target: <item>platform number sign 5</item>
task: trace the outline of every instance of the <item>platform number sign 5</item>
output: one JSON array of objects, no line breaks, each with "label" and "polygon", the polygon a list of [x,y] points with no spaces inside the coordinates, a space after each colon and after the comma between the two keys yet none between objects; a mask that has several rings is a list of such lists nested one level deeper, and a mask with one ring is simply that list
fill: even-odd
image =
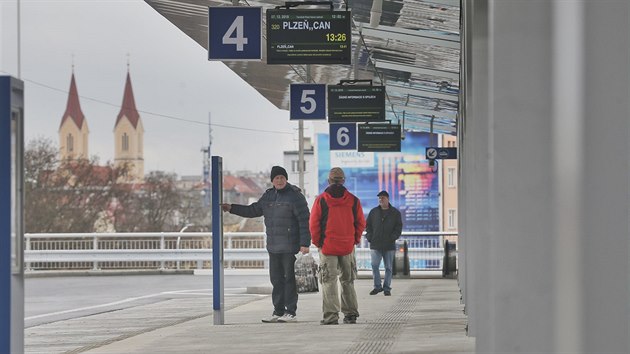
[{"label": "platform number sign 5", "polygon": [[314,96],[316,92],[315,90],[303,90],[299,108],[301,112],[308,115],[308,114],[312,114],[316,109],[317,108],[317,104],[315,100],[312,96]]},{"label": "platform number sign 5", "polygon": [[291,84],[290,89],[290,120],[322,120],[326,119],[326,85],[322,84]]},{"label": "platform number sign 5", "polygon": [[208,60],[261,60],[262,56],[261,25],[262,13],[262,7],[208,7]]},{"label": "platform number sign 5", "polygon": [[330,136],[330,150],[356,150],[357,146],[357,142],[356,123],[345,123],[343,124],[330,124]]}]

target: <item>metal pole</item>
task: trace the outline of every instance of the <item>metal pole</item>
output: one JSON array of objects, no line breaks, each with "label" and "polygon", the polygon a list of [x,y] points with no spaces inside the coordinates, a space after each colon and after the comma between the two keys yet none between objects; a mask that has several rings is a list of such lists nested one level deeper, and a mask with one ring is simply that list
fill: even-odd
[{"label": "metal pole", "polygon": [[223,241],[223,217],[221,208],[222,198],[222,157],[218,156],[212,156],[212,260],[213,282],[213,325],[224,325],[224,292]]},{"label": "metal pole", "polygon": [[[303,120],[299,120],[298,125],[299,134],[299,138],[298,146],[299,144],[298,161],[299,185],[298,185],[300,189],[304,192],[304,129]],[[306,83],[310,83],[311,79],[310,74],[310,65],[306,65]]]},{"label": "metal pole", "polygon": [[21,1],[17,0],[17,78],[21,80]]}]

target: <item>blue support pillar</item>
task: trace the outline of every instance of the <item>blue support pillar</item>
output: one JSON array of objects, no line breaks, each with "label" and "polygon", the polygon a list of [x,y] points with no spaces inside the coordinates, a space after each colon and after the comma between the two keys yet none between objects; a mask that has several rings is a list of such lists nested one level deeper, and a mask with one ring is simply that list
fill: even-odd
[{"label": "blue support pillar", "polygon": [[0,76],[0,353],[24,353],[24,299],[23,258],[23,219],[22,215],[23,197],[23,81],[8,76]]},{"label": "blue support pillar", "polygon": [[212,156],[212,250],[213,289],[213,325],[224,325],[224,295],[223,240],[223,219],[221,207],[222,199],[222,157],[218,156]]}]

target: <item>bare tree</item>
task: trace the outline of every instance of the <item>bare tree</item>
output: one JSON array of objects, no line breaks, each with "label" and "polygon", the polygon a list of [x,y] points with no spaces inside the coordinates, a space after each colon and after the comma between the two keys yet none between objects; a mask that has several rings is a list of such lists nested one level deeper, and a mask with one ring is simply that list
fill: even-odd
[{"label": "bare tree", "polygon": [[99,166],[97,158],[60,161],[57,147],[48,138],[39,138],[29,142],[25,150],[25,222],[26,232],[35,233],[68,232],[94,232],[96,228],[103,230],[114,230],[118,232],[148,232],[177,231],[187,224],[194,224],[198,229],[209,223],[207,209],[202,206],[198,191],[190,191],[178,190],[176,186],[176,175],[160,171],[151,172],[142,183],[133,183],[124,177],[131,166],[127,165],[115,168],[110,164]]},{"label": "bare tree", "polygon": [[194,225],[194,227],[189,228],[189,231],[195,230],[196,231],[208,231],[210,228],[210,209],[203,206],[202,196],[198,189],[193,188],[189,190],[180,190],[179,192],[181,196],[181,204],[178,213],[179,229],[181,229],[187,225]]},{"label": "bare tree", "polygon": [[181,204],[181,197],[175,185],[176,176],[162,171],[152,171],[145,179],[140,191],[135,193],[134,204],[141,211],[145,218],[144,220],[143,231],[153,232],[160,231],[176,231],[175,219],[176,213],[179,209]]},{"label": "bare tree", "polygon": [[188,190],[178,189],[176,185],[176,175],[154,170],[147,176],[142,184],[126,184],[118,187],[114,194],[115,198],[112,209],[115,228],[118,232],[132,232],[179,231],[185,226],[191,224],[195,227],[190,227],[189,231],[195,230],[204,231],[208,229],[209,220],[207,208],[203,207],[199,191],[194,189]]},{"label": "bare tree", "polygon": [[105,166],[98,166],[98,158],[60,161],[58,157],[58,150],[48,138],[39,138],[29,142],[25,150],[24,162],[25,168],[25,200],[24,207],[26,232],[39,233],[62,232],[92,232],[97,219],[107,211],[113,198],[118,174],[118,170],[109,165]]}]

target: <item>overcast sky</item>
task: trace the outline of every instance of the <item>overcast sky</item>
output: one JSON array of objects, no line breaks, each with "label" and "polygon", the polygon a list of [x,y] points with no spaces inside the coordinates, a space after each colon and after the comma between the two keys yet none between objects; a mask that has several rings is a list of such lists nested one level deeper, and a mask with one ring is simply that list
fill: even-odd
[{"label": "overcast sky", "polygon": [[[267,172],[273,164],[282,164],[282,150],[297,150],[297,123],[289,122],[288,111],[278,109],[220,62],[208,62],[205,50],[141,0],[21,0],[21,76],[26,85],[25,133],[27,141],[40,136],[49,137],[58,145],[58,128],[65,110],[74,57],[74,69],[82,110],[89,124],[89,155],[98,155],[103,162],[113,159],[113,127],[122,101],[129,53],[130,71],[136,103],[145,127],[144,144],[145,171],[162,170],[183,175],[202,174],[202,148],[208,144],[208,113],[212,114],[213,131],[212,155],[222,155],[224,170],[246,169]],[[16,0],[0,0],[0,74],[17,76],[17,51]],[[241,127],[245,129],[234,129],[221,126]]]}]

